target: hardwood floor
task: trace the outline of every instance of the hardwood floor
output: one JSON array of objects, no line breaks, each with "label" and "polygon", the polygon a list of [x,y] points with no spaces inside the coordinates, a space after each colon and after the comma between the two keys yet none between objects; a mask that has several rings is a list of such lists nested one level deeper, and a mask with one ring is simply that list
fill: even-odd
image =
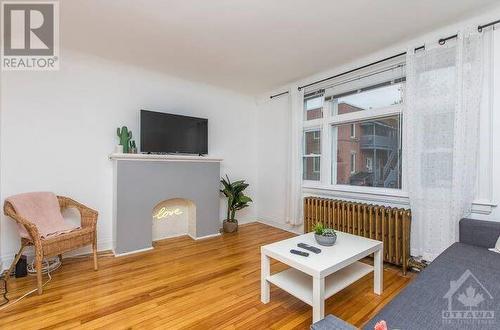
[{"label": "hardwood floor", "polygon": [[[53,329],[57,328],[104,329],[138,328],[143,329],[159,328],[164,329],[269,329],[287,328],[308,329],[311,322],[311,307],[276,287],[271,290],[271,302],[265,305],[260,302],[260,246],[293,236],[288,232],[257,223],[241,226],[239,232],[196,242],[185,236],[156,242],[154,250],[134,255],[116,258],[108,255],[99,257],[99,271],[93,271],[91,258],[65,258],[61,268],[52,273],[52,280],[45,286],[43,296],[30,295],[14,305],[0,312],[0,329]],[[411,281],[411,276],[403,277],[398,269],[384,266],[384,292],[382,296],[373,294],[373,278],[370,274],[327,300],[325,314],[331,313],[357,326],[361,326]],[[9,300],[14,300],[37,285],[35,277],[20,278],[9,281]],[[273,263],[272,271],[284,269],[284,264]]]}]

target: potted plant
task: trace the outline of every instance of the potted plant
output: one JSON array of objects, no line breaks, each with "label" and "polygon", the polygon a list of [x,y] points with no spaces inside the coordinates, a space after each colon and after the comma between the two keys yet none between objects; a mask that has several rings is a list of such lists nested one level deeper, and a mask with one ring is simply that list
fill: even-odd
[{"label": "potted plant", "polygon": [[236,214],[236,211],[240,210],[249,206],[249,203],[252,202],[252,199],[244,194],[243,192],[249,185],[242,180],[231,182],[228,176],[226,174],[226,178],[221,179],[222,189],[220,190],[227,198],[227,214],[226,218],[223,222],[223,228],[224,232],[229,233],[234,232],[238,230],[238,222],[235,218]]},{"label": "potted plant", "polygon": [[330,228],[325,228],[323,224],[321,223],[316,223],[315,227],[314,228],[315,235],[315,239],[317,243],[323,246],[331,246],[335,244],[337,237],[337,236],[334,229]]}]

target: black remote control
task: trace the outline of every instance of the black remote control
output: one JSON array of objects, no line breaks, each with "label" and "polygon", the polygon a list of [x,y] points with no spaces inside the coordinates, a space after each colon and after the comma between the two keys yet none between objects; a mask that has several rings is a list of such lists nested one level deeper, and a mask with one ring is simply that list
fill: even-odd
[{"label": "black remote control", "polygon": [[290,249],[290,253],[306,257],[309,256],[309,253],[297,250],[292,249],[291,251]]},{"label": "black remote control", "polygon": [[318,248],[304,243],[298,243],[297,246],[301,248],[305,249],[317,254],[321,252],[321,249]]}]

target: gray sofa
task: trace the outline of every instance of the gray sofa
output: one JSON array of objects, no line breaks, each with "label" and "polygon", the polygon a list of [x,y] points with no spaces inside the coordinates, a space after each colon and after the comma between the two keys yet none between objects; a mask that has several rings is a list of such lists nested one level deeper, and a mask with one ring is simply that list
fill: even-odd
[{"label": "gray sofa", "polygon": [[[366,324],[364,329],[374,329],[374,325],[381,320],[386,320],[389,329],[413,330],[434,329],[500,329],[500,254],[487,250],[495,245],[496,241],[500,235],[500,222],[481,221],[468,219],[462,219],[459,224],[460,240],[448,248],[440,255],[423,271],[399,294]],[[324,319],[312,325],[310,329],[317,330],[336,329],[351,330],[356,328],[330,314]]]}]

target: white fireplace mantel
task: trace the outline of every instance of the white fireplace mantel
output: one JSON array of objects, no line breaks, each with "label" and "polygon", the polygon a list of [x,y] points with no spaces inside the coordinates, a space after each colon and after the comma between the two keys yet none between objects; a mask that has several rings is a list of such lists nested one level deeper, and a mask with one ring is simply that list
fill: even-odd
[{"label": "white fireplace mantel", "polygon": [[113,153],[108,157],[112,160],[126,160],[149,161],[172,161],[195,162],[221,162],[224,160],[220,158],[211,157],[207,156],[183,155],[173,155],[157,154],[141,154],[119,153]]}]

